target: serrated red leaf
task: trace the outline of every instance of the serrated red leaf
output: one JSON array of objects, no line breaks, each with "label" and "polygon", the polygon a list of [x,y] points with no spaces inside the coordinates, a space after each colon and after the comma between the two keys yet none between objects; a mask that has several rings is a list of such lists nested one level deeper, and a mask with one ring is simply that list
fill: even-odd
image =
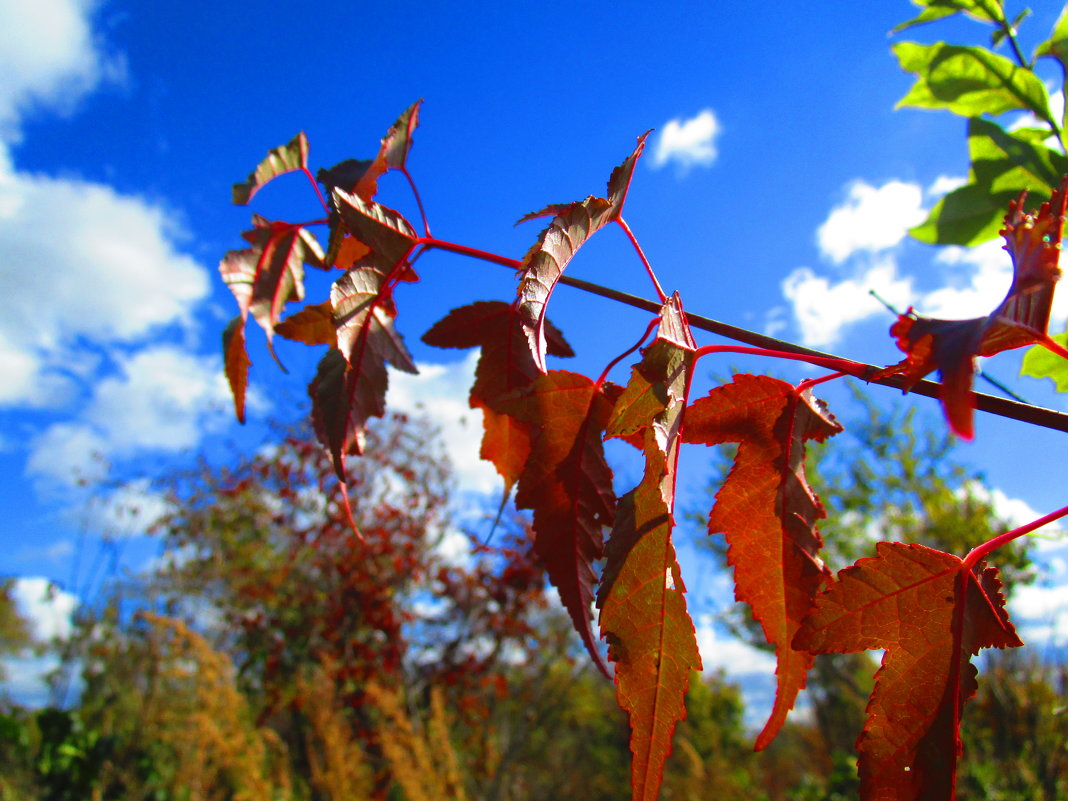
[{"label": "serrated red leaf", "polygon": [[416,368],[393,324],[395,313],[390,289],[385,284],[385,275],[372,267],[362,267],[348,271],[332,285],[330,303],[332,307],[337,346],[354,369],[359,370],[359,362],[364,348],[369,347],[379,351],[383,360],[409,373],[417,373]]},{"label": "serrated red leaf", "polygon": [[309,146],[304,133],[300,132],[286,145],[270,150],[265,158],[248,177],[244,182],[234,184],[232,190],[232,203],[239,205],[247,205],[258,190],[272,179],[286,173],[300,169],[306,169]]},{"label": "serrated red leaf", "polygon": [[253,215],[253,228],[241,234],[253,247],[228,252],[221,261],[219,269],[225,283],[229,286],[237,301],[243,318],[251,313],[264,330],[270,343],[286,302],[303,300],[304,294],[304,263],[322,267],[324,255],[315,237],[302,226],[268,221],[258,215]]},{"label": "serrated red leaf", "polygon": [[419,100],[406,109],[393,124],[381,141],[380,148],[375,158],[371,160],[348,159],[329,169],[320,169],[316,178],[330,190],[337,188],[356,195],[367,201],[371,201],[377,193],[377,180],[390,169],[404,169],[412,143],[412,135],[418,124],[418,112],[423,100]]},{"label": "serrated red leaf", "polygon": [[[631,381],[617,402],[617,406],[628,398],[660,398],[659,405],[641,405],[648,417],[640,423],[631,421],[644,435],[646,466],[642,482],[620,500],[612,533],[606,549],[607,560],[597,598],[601,636],[609,642],[609,659],[616,664],[615,678],[618,704],[630,714],[633,800],[652,801],[657,797],[676,724],[685,717],[685,696],[691,672],[702,668],[694,627],[685,607],[685,589],[672,542],[676,472],[679,435],[695,354],[677,294],[662,308],[660,335],[643,353],[643,361],[633,369]],[[611,436],[626,435],[615,415],[608,428]]]},{"label": "serrated red leaf", "polygon": [[251,364],[247,353],[245,341],[245,319],[239,314],[228,325],[222,335],[225,369],[234,402],[236,417],[241,424],[245,424],[245,404],[248,379],[248,370]]},{"label": "serrated red leaf", "polygon": [[577,251],[593,234],[620,216],[635,165],[644,147],[648,132],[639,137],[635,149],[622,164],[613,171],[608,184],[608,199],[591,196],[576,203],[554,205],[525,217],[521,221],[549,214],[556,214],[523,259],[516,303],[522,325],[538,370],[544,373],[546,348],[544,329],[545,310],[553,290],[564,270]]},{"label": "serrated red leaf", "polygon": [[862,801],[950,801],[955,797],[956,765],[961,752],[959,729],[962,706],[977,691],[976,672],[969,659],[982,648],[1022,646],[1007,615],[996,568],[977,567],[974,573],[958,557],[918,545],[878,542],[877,554],[841,571],[836,582],[821,595],[795,638],[795,646],[820,653],[886,649],[867,711],[867,723],[857,742]]},{"label": "serrated red leaf", "polygon": [[[531,433],[530,424],[496,411],[497,401],[510,393],[529,387],[539,374],[528,347],[513,306],[502,301],[480,301],[453,310],[444,318],[436,323],[422,338],[426,344],[444,348],[462,348],[481,347],[481,352],[469,398],[470,407],[483,410],[484,434],[481,449],[482,458],[493,463],[509,490],[517,481],[529,454]],[[575,355],[561,333],[546,320],[547,351],[553,355],[567,357]]]},{"label": "serrated red leaf", "polygon": [[731,383],[713,389],[709,395],[694,402],[687,411],[683,440],[707,445],[739,443],[732,471],[717,494],[708,527],[710,534],[724,533],[728,544],[728,562],[734,569],[736,599],[749,605],[768,642],[776,647],[778,688],[773,709],[755,744],[758,751],[767,746],[779,731],[805,682],[813,657],[792,647],[793,638],[829,573],[817,555],[823,544],[815,522],[825,516],[818,498],[807,485],[804,472],[805,440],[822,441],[843,429],[821,403],[806,392],[799,394],[793,385],[766,376],[736,375]]},{"label": "serrated red leaf", "polygon": [[912,314],[901,315],[890,330],[898,346],[908,356],[903,361],[882,371],[880,375],[903,373],[907,388],[937,368],[942,385],[940,397],[948,422],[955,433],[968,440],[973,437],[974,397],[972,390],[976,358],[1037,343],[1046,336],[1055,283],[1061,275],[1058,264],[1068,189],[1067,178],[1035,215],[1023,212],[1027,192],[1010,204],[1002,233],[1014,265],[1013,282],[1004,300],[989,316],[964,320],[944,320],[919,317]]},{"label": "serrated red leaf", "polygon": [[314,427],[319,440],[330,450],[336,473],[341,480],[345,480],[345,457],[349,454],[362,454],[367,420],[384,415],[387,386],[387,364],[413,374],[417,370],[400,337],[393,328],[394,311],[381,273],[368,266],[348,272],[333,285],[330,304],[338,347],[331,349],[320,362],[316,376],[309,387]]},{"label": "serrated red leaf", "polygon": [[397,268],[401,268],[415,243],[416,235],[414,229],[400,213],[372,201],[366,201],[357,195],[348,193],[340,189],[335,189],[332,194],[334,205],[346,230],[371,250],[363,261],[387,274]]},{"label": "serrated red leaf", "polygon": [[317,304],[310,304],[277,324],[274,332],[287,339],[311,345],[337,345],[337,338],[333,316],[333,308],[330,300]]},{"label": "serrated red leaf", "polygon": [[605,459],[602,436],[613,402],[590,378],[565,371],[552,371],[537,377],[530,386],[500,401],[496,407],[509,417],[531,425],[533,437],[530,451],[518,480],[516,507],[533,510],[534,547],[583,641],[598,667],[608,676],[608,670],[598,650],[591,626],[595,582],[593,563],[604,555],[604,529],[613,525],[616,498],[612,488],[612,473]]},{"label": "serrated red leaf", "polygon": [[385,396],[388,384],[387,369],[381,354],[373,348],[366,348],[358,370],[351,368],[339,350],[332,347],[323,357],[308,390],[312,403],[312,422],[318,439],[330,452],[336,474],[343,483],[346,479],[345,460],[347,455],[362,455],[364,446],[367,421],[372,417],[383,417],[385,412]]}]

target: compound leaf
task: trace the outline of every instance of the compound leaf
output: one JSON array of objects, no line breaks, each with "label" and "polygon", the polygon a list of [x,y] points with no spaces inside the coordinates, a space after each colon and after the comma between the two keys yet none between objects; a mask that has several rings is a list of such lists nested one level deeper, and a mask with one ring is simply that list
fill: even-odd
[{"label": "compound leaf", "polygon": [[755,744],[758,751],[767,746],[779,731],[805,682],[814,657],[793,647],[793,638],[830,574],[817,555],[823,543],[815,522],[826,515],[818,498],[807,484],[804,467],[805,440],[823,441],[843,429],[821,402],[791,385],[767,376],[736,375],[731,383],[714,389],[687,409],[684,441],[708,445],[739,443],[733,466],[718,494],[708,524],[709,534],[724,533],[728,546],[728,562],[734,569],[736,599],[749,605],[768,642],[775,646],[777,662],[777,691],[773,709]]}]

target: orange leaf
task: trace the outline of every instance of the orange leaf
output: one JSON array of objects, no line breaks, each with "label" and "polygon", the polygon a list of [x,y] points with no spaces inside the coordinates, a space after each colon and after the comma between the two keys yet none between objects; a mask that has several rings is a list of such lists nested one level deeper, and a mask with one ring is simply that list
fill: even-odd
[{"label": "orange leaf", "polygon": [[908,355],[900,364],[884,369],[879,375],[903,373],[907,388],[937,368],[942,385],[940,396],[946,416],[953,431],[965,439],[973,438],[974,397],[971,389],[975,370],[975,358],[1040,342],[1046,336],[1055,283],[1061,277],[1058,264],[1068,189],[1068,177],[1035,215],[1023,212],[1026,192],[1010,204],[1002,233],[1014,265],[1013,281],[1006,297],[988,317],[954,321],[919,317],[912,314],[901,315],[891,329],[899,348]]},{"label": "orange leaf", "polygon": [[717,495],[708,526],[710,534],[724,532],[728,545],[728,563],[734,568],[736,600],[748,603],[768,642],[776,647],[777,662],[777,694],[769,719],[755,742],[758,751],[774,740],[805,683],[813,661],[812,655],[792,648],[793,637],[829,574],[817,555],[823,543],[815,523],[826,515],[817,497],[808,486],[804,475],[805,439],[821,441],[843,429],[809,392],[799,394],[793,385],[765,376],[735,375],[733,382],[712,390],[687,410],[684,441],[703,444],[740,443],[732,470]]},{"label": "orange leaf", "polygon": [[861,796],[864,801],[951,801],[955,796],[956,764],[961,752],[959,729],[962,706],[977,691],[976,672],[969,659],[982,648],[1018,647],[1022,644],[1007,616],[996,568],[979,566],[973,573],[960,558],[919,545],[883,542],[877,544],[877,554],[839,572],[838,581],[816,599],[816,605],[796,636],[795,646],[820,653],[886,649],[867,711],[867,723],[858,741]]},{"label": "orange leaf", "polygon": [[243,318],[251,313],[265,331],[270,342],[286,302],[303,300],[304,294],[304,263],[322,267],[324,255],[315,237],[300,225],[268,221],[258,215],[253,215],[253,228],[241,234],[253,247],[228,252],[220,263],[220,274],[236,298]]},{"label": "orange leaf", "polygon": [[298,312],[289,316],[275,327],[275,332],[286,339],[297,341],[310,345],[336,345],[337,339],[333,317],[333,307],[329,300],[322,303],[307,305]]},{"label": "orange leaf", "polygon": [[[659,404],[640,404],[647,417],[643,422],[635,415],[623,415],[644,434],[646,465],[642,482],[620,500],[607,552],[607,560],[598,594],[601,636],[609,642],[609,659],[616,663],[617,700],[630,716],[632,764],[632,798],[636,801],[652,801],[657,797],[676,724],[685,717],[685,696],[691,672],[702,669],[694,627],[685,607],[685,589],[671,539],[679,436],[695,351],[676,293],[662,309],[660,334],[643,354],[617,404],[627,404],[629,399],[659,397]],[[608,425],[611,436],[628,435],[617,414]]]},{"label": "orange leaf", "polygon": [[240,423],[245,424],[245,403],[248,378],[248,369],[251,363],[247,354],[244,331],[245,321],[239,314],[228,325],[223,333],[223,346],[225,366],[225,370],[234,401],[236,417]]}]

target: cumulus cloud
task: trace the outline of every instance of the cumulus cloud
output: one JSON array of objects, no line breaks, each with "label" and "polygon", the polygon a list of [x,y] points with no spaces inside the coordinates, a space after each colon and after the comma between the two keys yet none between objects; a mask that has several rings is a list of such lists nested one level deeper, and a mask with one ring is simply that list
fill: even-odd
[{"label": "cumulus cloud", "polygon": [[717,157],[716,141],[721,131],[720,123],[711,108],[702,111],[692,118],[684,120],[680,118],[672,119],[665,125],[658,138],[653,159],[653,167],[660,168],[673,161],[682,172],[696,166],[711,166]]},{"label": "cumulus cloud", "polygon": [[492,466],[479,458],[479,451],[482,434],[482,412],[468,407],[468,396],[478,358],[478,351],[473,351],[462,361],[449,364],[419,363],[419,375],[391,371],[386,408],[428,418],[440,431],[447,454],[454,468],[461,490],[486,494],[501,493],[501,481]]},{"label": "cumulus cloud", "polygon": [[106,474],[108,462],[148,451],[173,453],[194,447],[205,433],[218,430],[229,422],[229,391],[218,358],[193,355],[170,344],[149,346],[119,361],[118,374],[99,380],[92,389],[91,397],[75,421],[54,423],[33,441],[26,472],[63,484],[73,484],[79,479],[94,481]]},{"label": "cumulus cloud", "polygon": [[0,28],[0,72],[5,78],[0,84],[0,139],[11,141],[17,138],[21,117],[39,108],[68,114],[84,95],[104,81],[121,79],[125,71],[123,57],[107,53],[91,28],[91,16],[97,3],[93,0],[0,0],[0,18],[5,22]]},{"label": "cumulus cloud", "polygon": [[[163,208],[136,197],[119,194],[107,186],[81,181],[20,173],[0,158],[0,367],[6,367],[9,378],[0,389],[0,404],[23,405],[62,401],[67,365],[78,360],[71,346],[83,337],[97,344],[133,343],[162,326],[187,321],[192,307],[206,297],[211,287],[206,270],[174,246],[182,232]],[[50,389],[42,396],[42,384]]]},{"label": "cumulus cloud", "polygon": [[828,347],[836,343],[847,326],[876,315],[886,313],[885,308],[869,292],[874,290],[889,303],[902,306],[907,305],[912,293],[912,280],[898,275],[894,260],[886,259],[849,278],[835,280],[819,275],[809,267],[796,268],[782,282],[783,293],[792,306],[794,317],[800,329],[802,344],[812,347]]},{"label": "cumulus cloud", "polygon": [[849,186],[846,202],[834,209],[817,231],[817,240],[822,255],[837,265],[859,252],[877,253],[898,245],[906,235],[909,228],[923,221],[926,215],[923,206],[923,192],[918,185],[895,180],[889,181],[878,188],[858,179]]}]

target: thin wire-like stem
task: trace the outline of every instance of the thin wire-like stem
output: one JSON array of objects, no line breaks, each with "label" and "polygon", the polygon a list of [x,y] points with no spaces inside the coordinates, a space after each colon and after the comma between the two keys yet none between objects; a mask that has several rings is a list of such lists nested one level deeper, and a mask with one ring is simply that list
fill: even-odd
[{"label": "thin wire-like stem", "polygon": [[413,193],[422,219],[424,230],[424,234],[426,238],[430,238],[431,236],[428,220],[421,198],[415,183],[406,166],[401,169],[406,178]]},{"label": "thin wire-like stem", "polygon": [[992,552],[1010,542],[1022,536],[1030,533],[1050,523],[1068,515],[1068,506],[1065,506],[1030,523],[1011,530],[993,538],[975,548],[965,557],[964,563],[970,570]]},{"label": "thin wire-like stem", "polygon": [[838,371],[821,377],[812,379],[808,379],[799,383],[796,388],[795,392],[799,394],[815,386],[849,375],[847,372]]},{"label": "thin wire-like stem", "polygon": [[662,303],[666,302],[667,296],[660,283],[640,244],[627,223],[622,217],[618,217],[615,221],[621,226],[642,262],[659,298]]},{"label": "thin wire-like stem", "polygon": [[301,170],[312,185],[321,205],[328,215],[331,211],[331,209],[324,197],[317,182],[307,167],[303,167]]},{"label": "thin wire-like stem", "polygon": [[611,361],[604,369],[596,382],[596,385],[599,389],[603,384],[612,368],[629,355],[637,350],[649,336],[654,328],[659,322],[659,318],[654,318],[650,322],[639,340],[634,345]]},{"label": "thin wire-like stem", "polygon": [[416,243],[426,247],[448,251],[508,267],[518,270],[522,268],[522,262],[518,260],[463,245],[442,240],[427,236],[416,239]]}]

